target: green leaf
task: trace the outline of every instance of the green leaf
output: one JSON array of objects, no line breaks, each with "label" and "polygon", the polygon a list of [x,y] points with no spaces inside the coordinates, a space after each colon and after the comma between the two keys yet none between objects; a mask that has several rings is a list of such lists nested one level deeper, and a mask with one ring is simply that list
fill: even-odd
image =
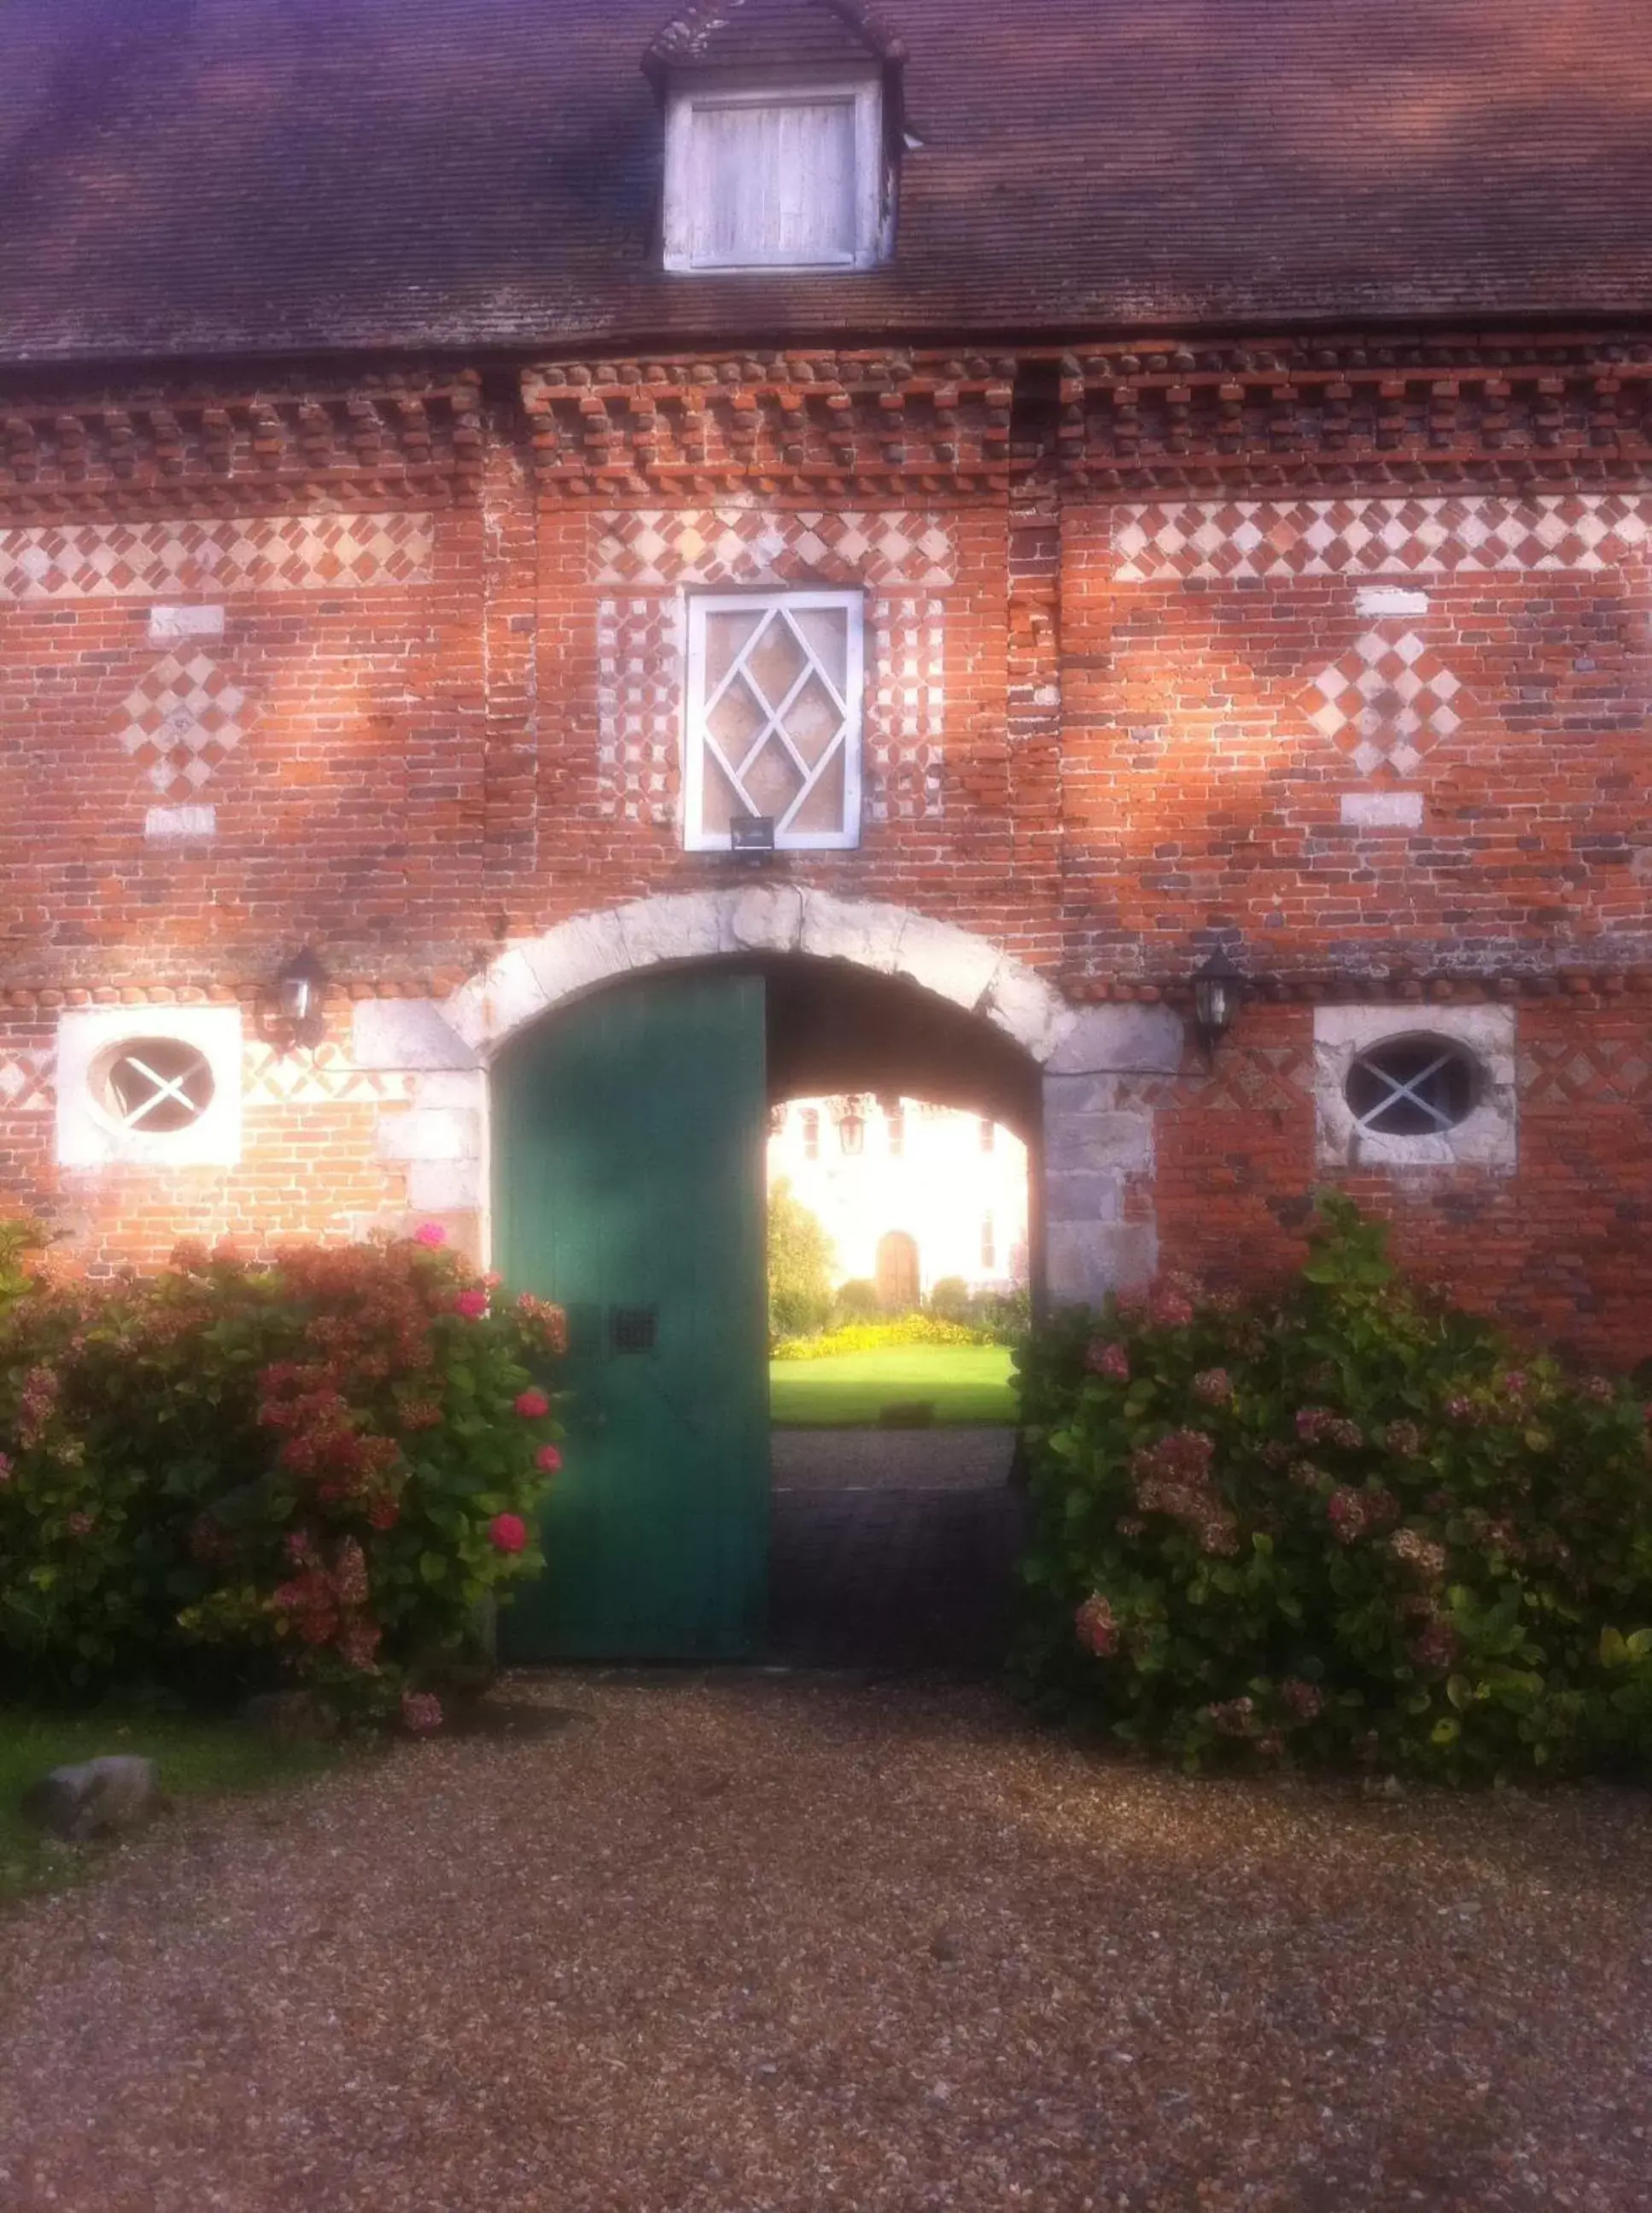
[{"label": "green leaf", "polygon": [[419,1574],[425,1583],[434,1585],[442,1581],[448,1571],[448,1562],[443,1555],[427,1550],[420,1555],[418,1564]]},{"label": "green leaf", "polygon": [[1623,1635],[1616,1627],[1608,1625],[1601,1629],[1599,1643],[1599,1658],[1601,1665],[1607,1667],[1619,1667],[1626,1663],[1631,1656],[1629,1645]]}]

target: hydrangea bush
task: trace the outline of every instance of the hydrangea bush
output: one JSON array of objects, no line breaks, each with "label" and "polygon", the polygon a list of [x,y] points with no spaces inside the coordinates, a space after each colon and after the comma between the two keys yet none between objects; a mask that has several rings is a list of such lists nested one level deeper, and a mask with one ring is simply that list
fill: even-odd
[{"label": "hydrangea bush", "polygon": [[527,1296],[503,1307],[429,1224],[411,1239],[341,1247],[293,1247],[266,1265],[184,1246],[161,1273],[101,1282],[61,1278],[30,1261],[42,1233],[30,1224],[0,1225],[0,1668],[32,1688],[191,1672],[244,1685],[290,1679],[347,1704],[430,1727],[445,1687],[472,1667],[496,1595],[540,1568],[534,1508],[559,1466],[554,1401],[546,1388],[566,1344],[561,1311]]},{"label": "hydrangea bush", "polygon": [[1277,1302],[1253,1304],[1173,1278],[1147,1298],[1058,1315],[1017,1356],[1031,1456],[1033,1533],[1022,1566],[1028,1600],[1023,1665],[1042,1698],[1101,1721],[1126,1743],[1198,1768],[1221,1761],[1350,1763],[1454,1782],[1542,1772],[1645,1769],[1652,1757],[1652,1466],[1646,1411],[1625,1382],[1569,1375],[1552,1357],[1520,1356],[1494,1327],[1399,1282],[1381,1228],[1336,1198],[1326,1199],[1302,1275]]}]

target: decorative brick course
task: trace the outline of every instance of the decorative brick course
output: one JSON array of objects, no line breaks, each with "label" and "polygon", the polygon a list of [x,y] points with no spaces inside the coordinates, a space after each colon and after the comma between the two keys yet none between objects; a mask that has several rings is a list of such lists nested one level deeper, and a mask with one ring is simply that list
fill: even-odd
[{"label": "decorative brick course", "polygon": [[1470,575],[1527,570],[1600,570],[1644,546],[1652,530],[1652,500],[1637,495],[1575,493],[1515,497],[1313,498],[1278,502],[1238,499],[1122,504],[1113,513],[1113,543],[1119,582],[1405,574],[1419,576]]},{"label": "decorative brick course", "polygon": [[375,513],[267,518],[247,516],[199,522],[83,523],[0,530],[0,603],[159,597],[186,590],[232,594],[369,589],[430,581],[433,523],[429,513]]},{"label": "decorative brick course", "polygon": [[49,1047],[34,1051],[15,1047],[0,1051],[0,1115],[21,1113],[50,1113],[55,1105],[53,1082],[56,1053]]},{"label": "decorative brick course", "polygon": [[951,533],[937,521],[908,512],[778,511],[728,507],[710,509],[637,510],[603,515],[594,552],[594,582],[637,587],[672,585],[735,586],[769,581],[874,587],[951,585],[956,577],[956,552]]}]

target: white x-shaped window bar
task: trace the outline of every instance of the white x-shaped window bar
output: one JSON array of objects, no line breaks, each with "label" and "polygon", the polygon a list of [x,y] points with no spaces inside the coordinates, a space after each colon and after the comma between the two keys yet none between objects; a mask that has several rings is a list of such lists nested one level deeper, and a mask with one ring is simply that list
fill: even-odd
[{"label": "white x-shaped window bar", "polygon": [[[137,1048],[122,1052],[112,1066],[108,1080],[110,1095],[120,1128],[136,1131],[158,1116],[160,1127],[174,1130],[198,1119],[210,1097],[210,1076],[204,1058],[192,1048],[179,1048],[166,1057],[174,1064],[172,1074],[156,1064],[160,1057],[150,1048]],[[139,1083],[149,1087],[137,1096]]]},{"label": "white x-shaped window bar", "polygon": [[1444,1070],[1454,1066],[1460,1057],[1448,1047],[1406,1078],[1394,1073],[1379,1056],[1362,1055],[1356,1064],[1363,1074],[1385,1088],[1382,1096],[1362,1112],[1355,1111],[1355,1121],[1360,1129],[1380,1135],[1393,1116],[1410,1104],[1438,1130],[1452,1129],[1463,1118],[1442,1106],[1424,1090]]}]

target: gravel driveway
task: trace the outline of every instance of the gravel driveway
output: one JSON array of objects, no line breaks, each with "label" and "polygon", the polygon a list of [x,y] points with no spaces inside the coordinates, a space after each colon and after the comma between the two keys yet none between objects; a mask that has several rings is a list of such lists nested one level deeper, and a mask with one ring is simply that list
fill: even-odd
[{"label": "gravel driveway", "polygon": [[177,1818],[125,1853],[93,1887],[32,1903],[0,1930],[0,2200],[9,2213],[351,2208],[351,2213],[757,2213],[833,2208],[1350,2213],[1352,2208],[1639,2210],[1652,2202],[1652,1832],[1643,1797],[1602,1789],[1537,1798],[1362,1801],[1341,1788],[1192,1783],[1105,1762],[1033,1728],[983,1686],[757,1673],[674,1677],[568,1673],[507,1685],[518,1733],[409,1746],[274,1798]]}]

